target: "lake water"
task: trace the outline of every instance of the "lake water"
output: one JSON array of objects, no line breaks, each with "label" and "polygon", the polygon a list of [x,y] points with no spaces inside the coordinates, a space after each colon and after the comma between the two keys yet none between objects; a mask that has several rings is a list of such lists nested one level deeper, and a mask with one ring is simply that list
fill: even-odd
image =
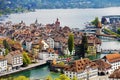
[{"label": "lake water", "polygon": [[[12,21],[14,23],[19,23],[22,19],[26,24],[27,25],[28,25],[35,22],[36,18],[38,21],[38,22],[43,24],[54,23],[56,19],[56,18],[60,18],[59,19],[61,23],[61,26],[65,26],[65,25],[70,27],[73,28],[80,28],[80,29],[84,28],[85,23],[93,20],[96,16],[100,18],[103,16],[108,15],[120,15],[120,7],[112,7],[114,8],[109,8],[93,9],[46,9],[36,10],[35,12],[23,13],[18,14],[14,14],[8,15],[10,16],[3,21],[1,22]],[[40,78],[44,77],[48,75],[50,75],[54,77],[58,76],[60,75],[56,73],[52,73],[48,70],[47,66],[42,66],[44,67],[40,67],[34,68],[30,70],[26,70],[26,71],[11,75],[14,76],[24,75],[31,78]],[[120,49],[120,42],[118,41],[102,41],[102,49]]]},{"label": "lake water", "polygon": [[101,18],[102,16],[109,15],[120,15],[120,7],[112,7],[110,8],[91,9],[43,9],[37,10],[34,12],[23,13],[15,14],[11,14],[7,19],[6,18],[4,22],[8,21],[12,21],[14,23],[19,23],[22,19],[26,24],[27,25],[28,25],[34,22],[35,22],[36,18],[38,21],[38,22],[43,24],[54,23],[56,20],[56,18],[60,18],[59,19],[61,23],[61,26],[65,26],[65,25],[70,27],[72,28],[76,28],[76,27],[81,29],[84,28],[84,23],[92,21],[95,17],[97,17]]}]

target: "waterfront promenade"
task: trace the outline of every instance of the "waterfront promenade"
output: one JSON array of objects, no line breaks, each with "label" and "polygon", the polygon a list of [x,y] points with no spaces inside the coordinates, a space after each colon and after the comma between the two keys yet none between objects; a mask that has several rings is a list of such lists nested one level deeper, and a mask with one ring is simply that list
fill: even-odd
[{"label": "waterfront promenade", "polygon": [[36,63],[31,64],[26,67],[21,67],[17,70],[7,71],[0,74],[0,77],[11,74],[15,73],[26,70],[32,68],[42,65],[46,64],[46,60],[38,60],[38,62]]}]

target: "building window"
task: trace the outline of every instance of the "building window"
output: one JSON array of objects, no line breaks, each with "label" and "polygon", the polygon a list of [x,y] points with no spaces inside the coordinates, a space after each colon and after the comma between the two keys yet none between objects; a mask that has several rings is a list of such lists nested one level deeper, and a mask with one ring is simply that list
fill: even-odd
[{"label": "building window", "polygon": [[71,79],[71,74],[70,77]]}]

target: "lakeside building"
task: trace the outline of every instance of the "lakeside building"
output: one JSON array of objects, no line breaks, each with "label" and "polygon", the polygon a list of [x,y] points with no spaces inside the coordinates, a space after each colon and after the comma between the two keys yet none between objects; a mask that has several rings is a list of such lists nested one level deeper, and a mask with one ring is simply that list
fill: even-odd
[{"label": "lakeside building", "polygon": [[0,56],[0,73],[5,72],[3,71],[7,71],[7,60],[4,56]]},{"label": "lakeside building", "polygon": [[38,56],[40,58],[38,59],[47,60],[51,60],[58,59],[58,52],[53,50],[54,49],[48,49],[48,52],[40,52]]},{"label": "lakeside building", "polygon": [[8,65],[10,65],[13,69],[17,69],[21,66],[23,65],[23,58],[22,53],[18,50],[14,51],[13,51],[7,54],[5,57],[7,59]]},{"label": "lakeside building", "polygon": [[88,39],[88,50],[87,48],[88,52],[89,53],[91,54],[89,55],[95,55],[96,53],[100,53],[101,51],[101,40],[96,37],[92,35],[87,37]]},{"label": "lakeside building", "polygon": [[103,59],[99,59],[94,61],[98,66],[98,75],[101,75],[99,76],[103,75],[107,75],[109,70],[110,70],[112,66],[108,63],[102,60]]},{"label": "lakeside building", "polygon": [[113,73],[114,70],[119,68],[120,64],[120,54],[118,53],[114,53],[112,54],[107,54],[107,55],[103,57],[103,60],[108,63],[112,66],[111,69],[108,70],[108,71],[110,74]]},{"label": "lakeside building", "polygon": [[78,78],[79,79],[89,79],[96,78],[98,75],[98,67],[96,63],[94,62],[93,62],[87,58],[82,59],[78,60],[77,60],[72,63],[72,64],[65,67],[64,72],[65,75],[71,78],[75,77],[74,76]]}]

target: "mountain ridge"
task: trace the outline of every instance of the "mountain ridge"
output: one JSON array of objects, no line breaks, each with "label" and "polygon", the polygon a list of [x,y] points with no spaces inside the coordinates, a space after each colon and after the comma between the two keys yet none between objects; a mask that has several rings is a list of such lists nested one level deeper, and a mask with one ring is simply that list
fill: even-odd
[{"label": "mountain ridge", "polygon": [[114,7],[120,7],[120,0],[0,0],[0,15],[3,14],[5,14],[17,12],[21,12],[28,11],[36,9],[59,9],[63,8],[61,9],[76,8],[99,8]]}]

